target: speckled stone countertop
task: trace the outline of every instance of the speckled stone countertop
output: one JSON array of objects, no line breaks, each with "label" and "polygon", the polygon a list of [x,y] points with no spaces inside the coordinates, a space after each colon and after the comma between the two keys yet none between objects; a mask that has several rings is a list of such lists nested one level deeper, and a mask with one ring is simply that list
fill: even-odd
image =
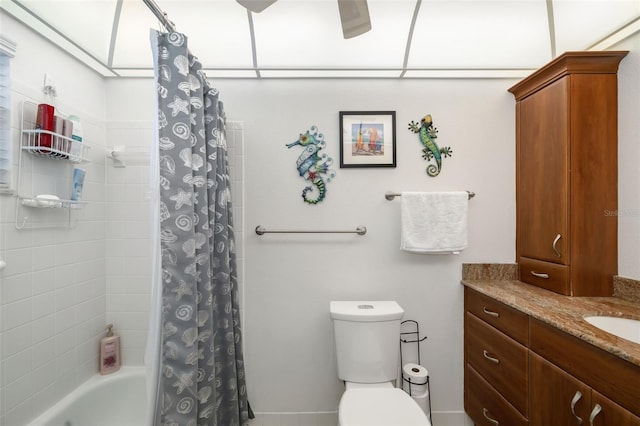
[{"label": "speckled stone countertop", "polygon": [[[486,274],[466,274],[463,265],[463,277],[462,284],[492,298],[587,342],[634,364],[640,367],[640,345],[605,332],[584,321],[583,317],[591,315],[606,315],[631,318],[640,320],[640,302],[619,297],[571,297],[561,295],[512,279],[512,275],[499,268],[501,272],[496,279],[477,279]],[[509,269],[508,264],[504,267]]]}]

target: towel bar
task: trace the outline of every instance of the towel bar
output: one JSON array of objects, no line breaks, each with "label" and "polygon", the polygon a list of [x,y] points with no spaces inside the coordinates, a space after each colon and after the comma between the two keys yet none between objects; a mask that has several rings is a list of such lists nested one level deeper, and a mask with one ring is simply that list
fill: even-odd
[{"label": "towel bar", "polygon": [[[386,192],[385,194],[385,198],[390,201],[394,199],[396,197],[398,197],[402,195],[401,193],[391,192]],[[468,194],[468,198],[470,199],[474,197],[475,195],[475,193],[470,191],[466,191]]]},{"label": "towel bar", "polygon": [[268,230],[263,227],[259,225],[255,229],[256,235],[263,235],[266,233],[354,233],[362,236],[366,234],[367,230],[366,226],[359,226],[354,230]]}]

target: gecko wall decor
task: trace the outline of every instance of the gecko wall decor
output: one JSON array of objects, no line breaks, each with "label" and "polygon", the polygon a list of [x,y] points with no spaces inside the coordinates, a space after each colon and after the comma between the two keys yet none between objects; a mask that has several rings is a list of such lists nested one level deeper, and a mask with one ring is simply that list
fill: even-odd
[{"label": "gecko wall decor", "polygon": [[438,130],[434,127],[431,115],[427,114],[419,123],[412,121],[408,126],[409,130],[419,134],[419,138],[424,147],[422,156],[427,162],[434,158],[436,164],[430,164],[426,169],[427,174],[432,177],[438,176],[442,168],[442,161],[443,157],[449,157],[453,154],[450,147],[444,147],[440,148],[435,141],[437,137]]},{"label": "gecko wall decor", "polygon": [[[298,173],[305,179],[311,183],[303,189],[302,194],[303,201],[313,205],[323,201],[326,196],[326,185],[336,174],[330,167],[334,160],[325,153],[320,154],[320,152],[326,145],[323,134],[318,132],[318,128],[312,125],[309,130],[304,133],[300,133],[299,139],[286,145],[288,149],[298,145],[305,148],[296,161]],[[318,192],[313,199],[309,194],[309,192]]]}]

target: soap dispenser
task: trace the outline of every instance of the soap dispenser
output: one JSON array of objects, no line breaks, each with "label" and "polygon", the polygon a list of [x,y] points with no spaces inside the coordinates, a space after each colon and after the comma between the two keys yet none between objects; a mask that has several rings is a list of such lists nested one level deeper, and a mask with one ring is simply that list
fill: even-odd
[{"label": "soap dispenser", "polygon": [[119,370],[121,365],[120,352],[120,337],[114,334],[112,330],[113,324],[107,324],[107,335],[100,340],[100,374],[104,375],[113,373]]}]

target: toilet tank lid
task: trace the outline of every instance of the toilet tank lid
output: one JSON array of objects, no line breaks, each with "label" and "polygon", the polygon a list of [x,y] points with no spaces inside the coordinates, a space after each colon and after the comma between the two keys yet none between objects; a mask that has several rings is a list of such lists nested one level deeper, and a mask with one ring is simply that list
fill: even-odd
[{"label": "toilet tank lid", "polygon": [[401,319],[404,314],[403,309],[394,301],[330,301],[330,310],[331,318],[339,320],[358,322],[391,321]]}]

